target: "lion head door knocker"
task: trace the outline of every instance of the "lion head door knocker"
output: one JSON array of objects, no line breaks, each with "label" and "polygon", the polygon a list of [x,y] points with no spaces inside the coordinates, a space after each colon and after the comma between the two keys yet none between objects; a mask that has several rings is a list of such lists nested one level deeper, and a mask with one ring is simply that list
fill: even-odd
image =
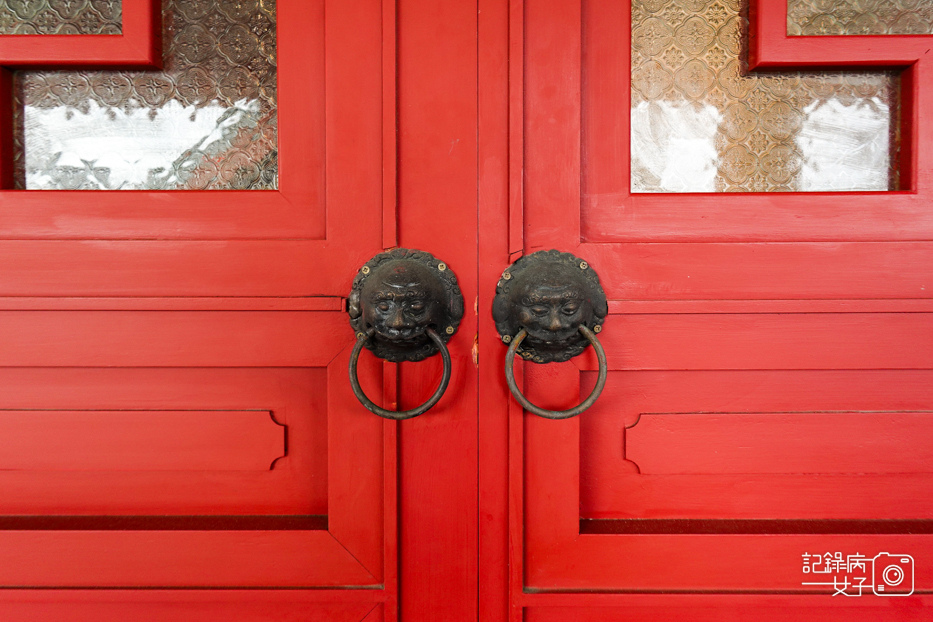
[{"label": "lion head door knocker", "polygon": [[[497,329],[503,341],[509,345],[505,365],[506,376],[511,393],[527,411],[551,419],[563,419],[578,415],[594,404],[605,384],[607,373],[605,353],[597,338],[608,311],[607,300],[596,273],[586,262],[571,254],[552,250],[537,252],[519,259],[503,272],[493,304],[493,314]],[[578,406],[564,411],[546,410],[531,403],[521,392],[515,382],[513,364],[516,353],[526,360],[536,363],[563,362],[582,353],[588,345],[592,345],[599,361],[599,372],[596,385],[590,395]]]},{"label": "lion head door knocker", "polygon": [[[400,420],[423,414],[437,403],[445,392],[451,376],[451,359],[445,343],[454,335],[463,316],[464,304],[456,277],[446,264],[427,252],[405,249],[395,249],[377,255],[361,267],[354,280],[348,302],[350,323],[356,334],[357,341],[350,358],[349,372],[352,389],[360,402],[370,411],[385,418]],[[393,362],[420,361],[439,352],[443,360],[443,375],[437,390],[423,405],[408,411],[389,411],[378,406],[367,397],[360,386],[357,373],[358,358],[364,346],[380,358]]]}]

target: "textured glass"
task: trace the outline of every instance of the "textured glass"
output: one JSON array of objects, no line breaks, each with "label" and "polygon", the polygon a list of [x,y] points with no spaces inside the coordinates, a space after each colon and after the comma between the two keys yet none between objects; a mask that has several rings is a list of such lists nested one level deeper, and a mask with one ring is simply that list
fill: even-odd
[{"label": "textured glass", "polygon": [[779,74],[748,74],[743,45],[747,35],[747,16],[740,9],[739,0],[632,0],[632,96],[631,109],[632,191],[641,192],[885,191],[898,188],[894,153],[899,80],[890,72]]},{"label": "textured glass", "polygon": [[0,34],[118,34],[122,33],[121,10],[121,0],[0,0]]},{"label": "textured glass", "polygon": [[273,0],[163,0],[164,71],[17,72],[16,80],[18,144],[16,161],[17,187],[29,189],[273,189],[277,187],[277,151],[275,6]]},{"label": "textured glass", "polygon": [[933,1],[927,0],[788,0],[787,33],[791,35],[815,36],[820,35],[870,35],[893,34],[933,34]]}]

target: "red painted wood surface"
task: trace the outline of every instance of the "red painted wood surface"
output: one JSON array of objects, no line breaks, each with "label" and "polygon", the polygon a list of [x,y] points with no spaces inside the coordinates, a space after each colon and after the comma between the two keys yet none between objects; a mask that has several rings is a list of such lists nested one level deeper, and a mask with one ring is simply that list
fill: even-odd
[{"label": "red painted wood surface", "polygon": [[[884,67],[904,69],[902,136],[902,192],[869,193],[631,194],[628,179],[628,157],[629,107],[615,105],[629,97],[629,46],[618,45],[617,31],[630,31],[630,11],[620,3],[596,3],[582,17],[578,11],[567,19],[578,25],[585,18],[587,37],[565,32],[554,36],[564,37],[558,47],[583,45],[588,61],[585,82],[580,85],[580,58],[564,57],[566,84],[578,109],[583,101],[588,111],[583,120],[584,140],[574,146],[587,160],[578,201],[582,215],[577,230],[586,242],[729,241],[803,241],[834,240],[883,242],[930,239],[931,216],[926,207],[931,178],[933,132],[928,58],[929,36],[787,37],[786,32],[786,0],[756,0],[752,3],[754,19],[749,45],[751,68],[765,70],[822,67]],[[571,109],[564,109],[568,122],[555,124],[551,131],[571,141],[581,122]],[[554,239],[560,238],[560,219],[550,218],[546,229]],[[874,250],[888,250],[879,244]]]},{"label": "red painted wood surface", "polygon": [[161,66],[161,3],[157,0],[130,0],[121,6],[122,33],[118,35],[0,35],[0,58],[5,66],[25,66],[48,65],[73,66],[124,66],[128,65]]},{"label": "red painted wood surface", "polygon": [[[5,585],[81,586],[204,585],[378,585],[384,558],[384,496],[385,466],[384,423],[356,408],[345,376],[349,353],[345,348],[323,369],[201,368],[7,368],[1,372],[4,400],[15,409],[116,409],[149,407],[192,410],[205,407],[235,410],[261,408],[276,412],[294,434],[289,434],[289,454],[268,472],[225,472],[117,471],[106,474],[81,472],[62,474],[4,472],[3,486],[16,493],[3,496],[9,514],[251,514],[327,514],[327,530],[233,531],[0,531],[4,559],[1,580]],[[377,381],[377,365],[361,365],[367,385]],[[62,554],[82,564],[61,564]]]},{"label": "red painted wood surface", "polygon": [[297,590],[148,590],[144,591],[84,590],[5,590],[0,595],[0,615],[11,620],[53,620],[65,622],[90,622],[130,618],[147,622],[172,622],[182,619],[197,622],[209,622],[221,619],[236,622],[266,622],[270,620],[297,622],[307,620],[310,612],[316,622],[383,622],[383,608],[376,591],[358,594],[344,590],[301,591]]},{"label": "red painted wood surface", "polygon": [[[928,597],[841,599],[801,585],[800,556],[806,551],[891,551],[915,555],[918,589],[933,590],[929,464],[930,358],[931,120],[926,36],[810,41],[785,37],[782,0],[757,0],[751,50],[758,68],[877,64],[904,69],[904,192],[838,195],[633,195],[628,191],[628,4],[569,0],[480,0],[470,4],[419,0],[278,0],[281,190],[272,192],[84,193],[0,191],[0,409],[9,412],[210,412],[270,413],[287,431],[287,454],[265,471],[214,470],[4,471],[0,482],[0,584],[24,589],[0,590],[0,618],[45,620],[136,619],[506,620],[797,619],[925,619]],[[343,317],[343,301],[356,268],[379,250],[397,245],[421,248],[442,257],[459,276],[468,313],[450,345],[455,369],[448,394],[431,413],[400,424],[374,419],[350,395],[345,370],[352,337]],[[577,420],[550,422],[525,416],[507,394],[501,368],[504,352],[488,313],[501,269],[524,252],[553,247],[578,253],[599,270],[612,303],[602,338],[609,352],[610,384],[597,406]],[[1,64],[152,65],[152,38],[0,39]],[[383,365],[365,354],[360,378],[369,394],[404,408],[422,400],[435,387],[439,364]],[[595,362],[589,354],[572,364],[516,369],[532,399],[558,409],[574,403],[593,384]],[[674,447],[641,425],[672,414],[703,423],[675,431],[684,444]],[[818,449],[844,452],[853,445],[871,465],[865,472]],[[828,413],[808,437],[787,435],[786,427]],[[649,451],[642,474],[625,450],[628,437],[633,451]],[[127,9],[132,33],[146,13],[136,2]],[[0,130],[0,163],[9,164],[9,134]],[[167,516],[158,528],[142,519]]]},{"label": "red painted wood surface", "polygon": [[285,453],[285,427],[275,422],[269,411],[2,411],[0,415],[0,471],[194,470],[219,471],[233,470],[266,471]]},{"label": "red painted wood surface", "polygon": [[479,132],[478,161],[478,325],[475,360],[478,365],[478,464],[479,585],[478,620],[507,620],[510,611],[509,518],[508,454],[509,450],[509,400],[499,357],[500,347],[490,311],[495,291],[491,284],[495,283],[508,263],[513,242],[521,249],[521,231],[510,225],[511,217],[521,217],[521,112],[512,94],[521,93],[520,63],[508,62],[509,57],[521,58],[522,50],[519,24],[510,17],[521,10],[521,2],[502,2],[498,0],[481,0],[478,4],[478,128]]},{"label": "red painted wood surface", "polygon": [[775,621],[830,622],[902,620],[910,622],[928,620],[926,608],[933,605],[927,595],[904,603],[902,599],[872,597],[856,598],[817,596],[741,596],[668,594],[654,595],[609,595],[603,598],[604,604],[593,604],[594,599],[575,595],[561,595],[547,604],[528,608],[526,620],[530,622],[563,622],[569,620],[584,622],[649,622],[685,619],[701,622],[718,622],[722,620],[733,620],[740,622],[763,620]]},{"label": "red painted wood surface", "polygon": [[[608,387],[594,408],[572,421],[546,421],[513,410],[509,428],[510,620],[672,619],[683,616],[714,619],[922,619],[929,604],[919,595],[892,601],[872,595],[842,609],[828,599],[826,586],[804,586],[799,557],[807,551],[899,551],[921,559],[933,555],[929,446],[931,442],[928,342],[933,336],[928,319],[931,224],[929,210],[933,166],[929,36],[811,38],[786,36],[786,1],[753,1],[752,65],[759,70],[880,65],[903,69],[902,167],[907,189],[891,193],[749,194],[632,194],[629,189],[629,46],[618,35],[631,27],[627,3],[524,0],[510,18],[523,43],[523,66],[512,70],[524,88],[512,94],[511,107],[521,110],[521,134],[509,140],[523,174],[520,228],[524,252],[554,248],[579,254],[599,272],[612,309],[600,336],[609,357]],[[525,394],[544,407],[566,409],[588,393],[595,378],[595,360],[590,354],[570,364],[524,367]],[[917,561],[916,590],[933,590],[933,575]],[[709,592],[709,596],[626,596],[632,592]],[[800,422],[813,426],[801,436]]]},{"label": "red painted wood surface", "polygon": [[[457,622],[476,620],[480,569],[477,564],[478,519],[477,514],[477,479],[478,389],[474,347],[478,318],[484,312],[475,308],[478,292],[487,285],[477,280],[477,8],[474,3],[398,0],[398,239],[400,246],[424,249],[443,259],[457,276],[464,297],[466,313],[451,343],[452,377],[445,397],[429,413],[399,425],[400,466],[400,620],[441,620]],[[423,401],[436,385],[441,369],[436,358],[420,363],[399,366],[399,403],[405,409]]]},{"label": "red painted wood surface", "polygon": [[[383,2],[335,3],[316,1],[278,3],[278,98],[280,190],[271,192],[133,192],[132,199],[124,193],[90,192],[77,206],[69,192],[1,192],[0,201],[5,215],[0,254],[7,253],[7,269],[0,279],[0,295],[238,296],[263,295],[277,296],[344,295],[349,283],[348,266],[358,266],[381,248],[383,129],[385,111],[382,101],[384,28]],[[85,37],[62,37],[48,46],[75,45]],[[39,49],[29,64],[50,62]],[[1,41],[34,39],[10,35]],[[121,64],[139,64],[128,56]]]},{"label": "red painted wood surface", "polygon": [[[287,428],[287,454],[261,471],[217,471],[201,468],[182,471],[119,469],[104,471],[73,470],[53,472],[14,470],[0,471],[0,515],[215,515],[271,514],[326,515],[328,511],[328,461],[327,406],[328,376],[326,368],[201,368],[37,367],[0,369],[0,388],[5,408],[36,414],[71,411],[84,418],[94,412],[140,414],[146,407],[185,413],[228,411],[271,413]],[[89,445],[101,443],[93,428],[78,442]],[[374,375],[372,367],[365,368],[364,382]],[[181,438],[167,441],[179,445],[190,441]],[[267,413],[260,422],[266,430]],[[215,421],[219,415],[207,415]]]},{"label": "red painted wood surface", "polygon": [[[372,416],[352,397],[345,374],[354,333],[345,325],[344,300],[358,266],[384,248],[385,234],[396,220],[394,175],[383,175],[383,163],[395,154],[395,57],[396,6],[379,0],[346,2],[281,0],[277,3],[280,190],[265,192],[20,192],[10,190],[9,97],[0,108],[2,167],[0,254],[6,254],[0,288],[7,323],[0,336],[0,408],[10,422],[3,433],[32,468],[10,463],[0,474],[0,583],[5,587],[88,588],[92,591],[6,590],[0,601],[1,617],[13,619],[263,619],[270,614],[285,619],[394,620],[398,603],[397,426]],[[124,35],[102,37],[0,37],[0,66],[144,67],[158,64],[158,2],[133,2],[124,5]],[[377,397],[383,384],[382,366],[367,358],[360,365],[361,382]],[[257,588],[314,588],[300,593]],[[2,89],[8,94],[9,72],[3,71]],[[107,587],[147,589],[106,592]],[[167,425],[147,427],[160,416]]]},{"label": "red painted wood surface", "polygon": [[[397,426],[366,413],[348,392],[345,366],[353,335],[345,324],[343,299],[358,265],[380,250],[401,243],[438,253],[456,271],[468,302],[476,299],[476,13],[469,7],[410,1],[298,2],[279,0],[278,52],[281,189],[272,193],[137,192],[130,195],[0,192],[4,216],[0,254],[7,253],[0,289],[6,319],[0,375],[7,408],[76,410],[238,410],[271,412],[287,429],[288,453],[258,477],[200,469],[173,480],[163,472],[116,470],[100,481],[19,481],[12,514],[41,506],[53,528],[1,532],[6,585],[121,587],[367,587],[335,593],[218,591],[185,598],[197,592],[8,592],[5,611],[68,620],[144,614],[162,620],[182,612],[190,619],[251,619],[265,602],[270,615],[319,619],[396,620],[400,588],[408,617],[474,620],[477,598],[475,323],[467,319],[450,347],[455,361],[452,389],[429,417]],[[371,395],[383,393],[387,404],[417,402],[439,371],[435,361],[397,371],[364,357],[360,378]],[[7,64],[95,64],[96,39],[87,39],[84,57],[54,38],[43,48],[7,41]],[[192,529],[178,519],[160,531],[140,529],[147,514],[216,514],[219,520],[242,514],[270,517],[269,529]],[[70,512],[89,519],[123,513],[138,526],[124,531],[101,519],[103,531],[85,532],[65,520]],[[325,516],[325,527],[289,528],[281,516]],[[146,64],[128,52],[107,60],[126,65]],[[395,516],[398,495],[405,499],[400,523]],[[451,243],[443,233],[467,232]],[[81,560],[81,571],[61,559]],[[329,599],[361,606],[332,606]],[[396,463],[405,465],[396,481]]]},{"label": "red painted wood surface", "polygon": [[881,474],[929,473],[933,468],[933,448],[927,444],[933,422],[932,413],[847,412],[768,413],[763,414],[747,413],[643,414],[625,433],[625,459],[634,463],[640,474]]},{"label": "red painted wood surface", "polygon": [[[884,520],[929,518],[933,510],[929,502],[932,480],[928,455],[929,414],[916,412],[932,400],[929,370],[715,371],[611,372],[605,402],[598,403],[579,424],[579,505],[581,518],[737,519]],[[676,425],[679,417],[705,420],[724,417],[727,411],[734,425],[717,427],[705,444],[700,436],[691,436],[692,453],[681,450],[660,468],[665,473],[639,472],[636,457],[628,455],[631,446],[637,455],[640,418],[664,419],[663,425]],[[767,433],[747,435],[736,432],[783,412],[795,412],[796,419],[831,416],[838,425],[823,422],[821,436],[799,439],[796,430],[784,431],[768,422]],[[910,439],[908,428],[888,426],[874,437],[859,433],[858,427],[876,429],[909,417],[914,425]],[[904,439],[902,448],[890,455],[879,455],[878,449],[891,437]],[[678,463],[699,462],[707,457],[721,468],[678,469]],[[797,449],[808,470],[796,468],[780,455]],[[841,462],[828,452],[848,448],[852,451]],[[775,459],[754,470],[746,465],[764,460],[767,455]],[[581,387],[586,392],[595,375],[587,372]],[[667,444],[659,455],[677,452],[677,445]],[[739,454],[748,457],[743,469],[735,464]],[[916,447],[912,462],[905,464],[911,446]],[[874,460],[862,459],[874,452]],[[890,408],[899,414],[882,413]]]}]

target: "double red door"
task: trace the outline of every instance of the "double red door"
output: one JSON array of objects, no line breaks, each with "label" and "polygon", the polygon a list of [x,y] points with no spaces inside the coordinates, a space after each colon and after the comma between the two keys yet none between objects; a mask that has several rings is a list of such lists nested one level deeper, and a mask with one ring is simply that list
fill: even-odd
[{"label": "double red door", "polygon": [[[0,480],[0,608],[8,619],[629,620],[747,616],[751,619],[923,619],[930,587],[931,409],[930,244],[931,125],[925,37],[787,38],[785,2],[754,1],[750,51],[757,68],[884,65],[901,71],[901,192],[849,194],[632,194],[630,184],[630,4],[573,0],[481,0],[477,2],[278,0],[279,190],[271,191],[132,192],[4,191],[0,196],[0,425],[4,425]],[[355,402],[345,373],[354,337],[343,308],[356,269],[377,252],[397,246],[430,251],[457,273],[467,312],[450,346],[454,373],[443,401],[422,417],[399,423],[380,420]],[[511,260],[549,247],[576,253],[597,269],[611,303],[602,339],[608,353],[609,383],[597,405],[576,419],[549,422],[521,412],[504,385],[504,353],[489,312],[496,282]],[[123,36],[1,37],[0,62],[6,66],[153,65],[158,57],[154,3],[125,3]],[[909,557],[915,595],[832,595],[839,571],[817,574],[811,554]],[[363,388],[389,405],[410,408],[431,392],[441,369],[436,360],[397,367],[363,356]],[[523,385],[534,402],[567,408],[595,382],[596,360],[588,355],[567,364],[523,368]]]}]

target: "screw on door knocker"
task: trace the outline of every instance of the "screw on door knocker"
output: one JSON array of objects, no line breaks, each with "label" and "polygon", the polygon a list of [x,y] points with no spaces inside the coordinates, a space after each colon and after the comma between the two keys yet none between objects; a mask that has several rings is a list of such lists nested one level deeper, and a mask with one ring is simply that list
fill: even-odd
[{"label": "screw on door knocker", "polygon": [[[382,417],[398,420],[410,418],[424,413],[439,401],[447,387],[451,373],[451,360],[446,344],[455,333],[463,316],[464,304],[456,277],[446,264],[427,252],[407,249],[394,249],[374,256],[356,274],[348,300],[350,323],[357,337],[357,342],[351,355],[349,369],[351,386],[358,400],[370,411]],[[389,411],[378,406],[367,397],[360,386],[357,373],[358,358],[364,346],[378,357],[392,362],[420,361],[439,352],[443,360],[443,375],[437,390],[423,405],[407,411]]]},{"label": "screw on door knocker", "polygon": [[[521,258],[507,268],[498,284],[493,306],[493,317],[503,342],[509,344],[505,366],[506,377],[512,394],[529,412],[551,419],[564,419],[580,414],[595,403],[605,384],[607,373],[605,353],[597,337],[608,311],[607,300],[596,273],[585,261],[569,253],[551,250],[537,252]],[[563,362],[582,353],[588,345],[592,345],[599,361],[599,372],[596,386],[588,397],[576,407],[562,411],[547,410],[534,405],[521,393],[514,379],[513,365],[516,354],[533,363]]]}]

